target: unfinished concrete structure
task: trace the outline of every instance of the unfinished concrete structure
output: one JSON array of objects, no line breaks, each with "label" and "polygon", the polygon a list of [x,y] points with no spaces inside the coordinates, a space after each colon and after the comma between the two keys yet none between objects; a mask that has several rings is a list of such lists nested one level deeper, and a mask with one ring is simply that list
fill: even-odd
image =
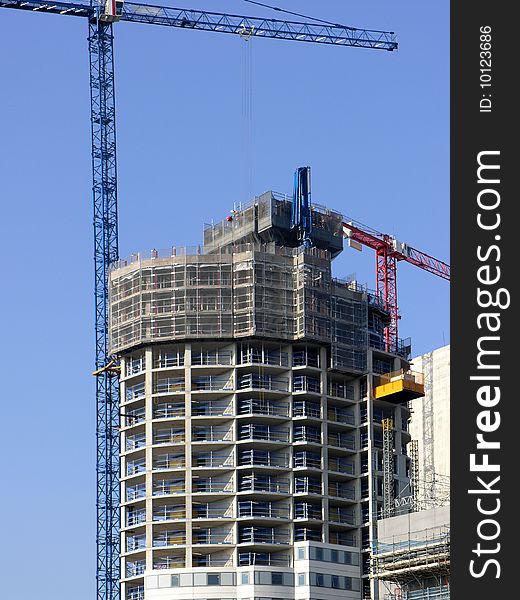
[{"label": "unfinished concrete structure", "polygon": [[[377,295],[356,283],[333,278],[330,262],[343,248],[341,215],[327,209],[313,207],[313,249],[299,246],[290,225],[290,200],[269,192],[252,201],[229,220],[204,228],[204,248],[174,248],[116,263],[110,273],[110,345],[121,361],[122,530],[122,596],[127,600],[167,600],[234,598],[357,599],[378,595],[370,587],[370,541],[375,538],[378,515],[383,507],[384,477],[392,498],[408,486],[409,462],[405,448],[409,441],[407,401],[424,393],[421,376],[409,371],[409,344],[400,344],[396,353],[386,352],[383,331],[390,318]],[[390,424],[392,466],[383,469],[383,421]]]}]

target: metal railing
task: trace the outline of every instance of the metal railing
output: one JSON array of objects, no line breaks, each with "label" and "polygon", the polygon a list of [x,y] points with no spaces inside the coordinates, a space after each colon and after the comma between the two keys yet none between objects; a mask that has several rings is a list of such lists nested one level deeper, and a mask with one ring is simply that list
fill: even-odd
[{"label": "metal railing", "polygon": [[152,496],[160,496],[177,494],[181,494],[185,492],[185,483],[184,479],[179,478],[177,479],[168,479],[154,480],[152,486]]},{"label": "metal railing", "polygon": [[182,377],[168,377],[166,378],[161,378],[156,380],[153,390],[153,394],[162,394],[178,392],[185,392],[185,379]]},{"label": "metal railing", "polygon": [[321,495],[322,491],[321,480],[312,480],[308,478],[300,478],[296,477],[294,481],[294,493],[297,494],[303,493],[308,494],[316,494]]},{"label": "metal railing", "polygon": [[126,576],[127,578],[139,576],[144,574],[146,562],[145,560],[139,560],[137,561],[127,561],[126,566]]},{"label": "metal railing", "polygon": [[328,396],[340,398],[345,399],[354,400],[354,388],[346,383],[342,383],[333,381],[328,382],[327,394]]},{"label": "metal railing", "polygon": [[144,371],[146,367],[146,363],[145,356],[143,355],[138,357],[131,357],[126,360],[125,365],[125,376],[127,377],[138,374]]},{"label": "metal railing", "polygon": [[289,493],[289,481],[281,481],[274,478],[249,475],[242,478],[239,482],[239,491],[265,492],[274,493],[282,493],[286,494]]},{"label": "metal railing", "polygon": [[262,518],[285,519],[289,519],[289,507],[276,507],[270,502],[243,501],[238,503],[238,514],[239,518]]},{"label": "metal railing", "polygon": [[289,391],[289,382],[288,378],[276,377],[269,375],[252,374],[251,373],[240,376],[239,383],[239,390],[250,389],[259,389],[272,391],[287,392]]},{"label": "metal railing", "polygon": [[166,453],[154,457],[152,463],[152,471],[161,470],[183,468],[185,467],[185,458],[184,454],[178,454]]},{"label": "metal railing", "polygon": [[183,428],[164,428],[162,429],[158,429],[153,432],[153,444],[167,444],[184,443],[186,439],[185,432]]},{"label": "metal railing", "polygon": [[318,378],[302,375],[298,376],[293,376],[293,392],[302,392],[321,393],[321,384]]},{"label": "metal railing", "polygon": [[243,527],[239,533],[239,543],[254,544],[290,544],[290,538],[288,532],[284,531],[280,532],[273,528]]},{"label": "metal railing", "polygon": [[126,597],[126,600],[144,600],[144,586],[136,586],[138,587],[130,588],[128,589]]},{"label": "metal railing", "polygon": [[[153,569],[157,569],[160,570],[164,569],[185,568],[185,560],[183,556],[166,556],[155,560],[153,564]],[[144,600],[144,595],[142,599]]]},{"label": "metal railing", "polygon": [[314,402],[310,402],[302,400],[294,400],[293,405],[293,417],[300,417],[321,418],[321,409],[320,404]]},{"label": "metal railing", "polygon": [[283,455],[274,455],[267,451],[253,449],[249,449],[240,452],[239,461],[239,466],[259,466],[272,467],[289,468],[289,456],[285,454]]},{"label": "metal railing", "polygon": [[155,368],[171,368],[180,367],[184,366],[184,352],[162,352],[155,358],[154,365]]},{"label": "metal railing", "polygon": [[130,401],[145,397],[145,383],[141,382],[132,386],[127,386],[125,396],[126,401]]},{"label": "metal railing", "polygon": [[215,467],[225,467],[230,468],[234,466],[234,459],[232,454],[217,453],[211,452],[196,454],[193,455],[193,462],[192,466],[196,468]]},{"label": "metal railing", "polygon": [[286,566],[286,567],[290,566],[290,557],[286,556],[279,556],[268,553],[242,552],[239,553],[238,562],[239,566]]},{"label": "metal railing", "polygon": [[122,415],[124,417],[124,421],[126,426],[132,426],[136,425],[145,421],[145,407],[135,409],[131,410],[126,409]]},{"label": "metal railing", "polygon": [[227,416],[233,414],[233,408],[232,404],[228,403],[221,403],[209,401],[192,401],[192,416]]},{"label": "metal railing", "polygon": [[233,539],[232,532],[228,531],[222,532],[221,530],[203,529],[193,530],[193,544],[204,544],[202,545],[211,544],[233,544]]},{"label": "metal railing", "polygon": [[346,486],[338,482],[329,482],[328,487],[328,492],[329,496],[337,497],[351,500],[355,500],[356,496],[355,489]]},{"label": "metal railing", "polygon": [[146,522],[146,509],[141,509],[136,511],[128,511],[127,513],[126,526],[134,526]]},{"label": "metal railing", "polygon": [[327,417],[329,421],[340,423],[343,423],[351,425],[355,425],[355,415],[347,410],[334,407],[332,407],[327,410]]},{"label": "metal railing", "polygon": [[240,364],[254,364],[287,367],[288,365],[288,354],[284,352],[272,350],[262,347],[251,347],[242,347],[239,354]]},{"label": "metal railing", "polygon": [[233,441],[233,430],[228,427],[210,426],[206,426],[204,427],[193,427],[192,432],[192,442],[212,442]]},{"label": "metal railing", "polygon": [[192,350],[192,357],[191,361],[193,366],[228,366],[232,364],[232,352],[228,350],[197,351],[196,351]]},{"label": "metal railing", "polygon": [[344,509],[336,507],[329,507],[329,521],[335,523],[346,524],[354,526],[356,525],[356,519],[355,512],[352,510]]},{"label": "metal railing", "polygon": [[239,432],[239,440],[260,440],[278,442],[289,442],[290,436],[290,430],[286,427],[272,427],[267,425],[253,424],[245,424],[240,427]]},{"label": "metal railing", "polygon": [[160,547],[169,546],[182,545],[186,544],[186,534],[185,530],[166,530],[168,531],[163,531],[154,535],[152,542],[152,547]]},{"label": "metal railing", "polygon": [[140,458],[126,462],[126,475],[129,476],[135,475],[140,473],[144,473],[146,470],[146,463],[145,458]]},{"label": "metal railing", "polygon": [[317,520],[322,520],[322,507],[318,505],[314,505],[307,503],[296,503],[294,507],[294,519]]},{"label": "metal railing", "polygon": [[345,473],[352,475],[355,475],[355,464],[347,461],[344,459],[337,457],[329,457],[328,462],[328,470],[336,472]]},{"label": "metal railing", "polygon": [[146,436],[144,432],[140,433],[126,436],[125,444],[125,448],[127,451],[134,450],[138,449],[145,446],[146,442]]},{"label": "metal railing", "polygon": [[185,505],[165,505],[163,506],[158,506],[154,507],[152,515],[152,521],[161,521],[178,519],[182,519],[186,518]]},{"label": "metal railing", "polygon": [[153,405],[153,419],[172,418],[177,417],[181,417],[185,416],[185,406],[184,402],[165,402],[159,403]]},{"label": "metal railing", "polygon": [[321,469],[321,456],[315,453],[299,452],[294,454],[293,459],[293,464],[294,468],[312,468]]},{"label": "metal railing", "polygon": [[212,507],[208,505],[202,505],[200,506],[193,506],[192,511],[192,519],[215,519],[228,518],[228,519],[233,517],[233,507]]},{"label": "metal railing", "polygon": [[296,528],[294,533],[295,537],[295,541],[322,541],[322,536],[321,529],[314,529],[303,527]]},{"label": "metal railing", "polygon": [[141,483],[131,486],[127,486],[126,491],[126,501],[129,502],[137,500],[146,496],[146,487],[145,483]]},{"label": "metal railing", "polygon": [[319,351],[299,350],[301,351],[293,351],[293,361],[292,363],[293,367],[298,367],[303,366],[314,367],[319,368]]},{"label": "metal railing", "polygon": [[257,415],[278,416],[289,417],[289,408],[288,404],[283,405],[273,403],[262,399],[240,399],[239,412],[240,415]]},{"label": "metal railing", "polygon": [[126,551],[131,552],[144,549],[146,548],[146,534],[135,535],[127,536],[126,541]]},{"label": "metal railing", "polygon": [[321,432],[319,428],[305,426],[304,424],[299,426],[294,426],[293,437],[293,442],[303,442],[321,444]]},{"label": "metal railing", "polygon": [[192,493],[214,493],[233,492],[233,481],[214,481],[210,478],[205,479],[194,479],[192,487]]},{"label": "metal railing", "polygon": [[234,389],[233,381],[232,377],[227,377],[207,375],[208,376],[202,376],[192,377],[192,392],[205,391],[230,391]]},{"label": "metal railing", "polygon": [[328,445],[341,448],[352,450],[356,449],[356,439],[349,436],[339,432],[330,432],[328,435]]}]

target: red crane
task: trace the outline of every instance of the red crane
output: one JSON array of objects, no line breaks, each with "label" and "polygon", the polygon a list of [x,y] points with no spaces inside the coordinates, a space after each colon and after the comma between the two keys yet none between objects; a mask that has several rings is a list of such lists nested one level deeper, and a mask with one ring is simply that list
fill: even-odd
[{"label": "red crane", "polygon": [[398,337],[398,325],[399,315],[397,299],[397,261],[405,261],[444,279],[450,280],[450,265],[432,257],[427,254],[399,241],[391,235],[382,233],[356,221],[344,221],[343,226],[343,236],[349,240],[351,246],[360,250],[362,245],[372,248],[376,253],[376,292],[383,301],[385,309],[390,313],[390,322],[384,331],[386,351],[392,352],[397,349]]}]

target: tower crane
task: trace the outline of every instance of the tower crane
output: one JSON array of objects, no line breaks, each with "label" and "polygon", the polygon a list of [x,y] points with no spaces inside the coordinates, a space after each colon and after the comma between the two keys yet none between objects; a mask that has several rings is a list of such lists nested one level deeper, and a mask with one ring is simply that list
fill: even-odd
[{"label": "tower crane", "polygon": [[[397,300],[397,262],[405,261],[442,278],[450,281],[450,266],[443,262],[405,243],[398,241],[395,237],[388,234],[384,234],[359,222],[343,216],[343,236],[348,240],[351,247],[361,250],[364,245],[376,251],[376,294],[383,302],[384,309],[390,314],[390,321],[384,331],[386,352],[395,352],[398,348],[398,326],[399,314]],[[312,245],[312,206],[310,200],[310,166],[296,168],[294,176],[294,185],[292,201],[291,227],[296,229],[299,242],[305,246]]]},{"label": "tower crane", "polygon": [[97,428],[97,600],[117,600],[119,596],[119,443],[118,435],[119,415],[119,394],[118,379],[112,369],[106,367],[111,364],[108,345],[108,276],[110,264],[118,259],[118,239],[115,100],[114,92],[113,23],[124,21],[240,35],[340,46],[345,46],[393,51],[398,48],[394,32],[359,29],[322,21],[289,21],[125,2],[120,0],[73,2],[34,0],[0,0],[0,7],[28,11],[86,18],[88,28],[90,69],[94,236],[95,361]]}]

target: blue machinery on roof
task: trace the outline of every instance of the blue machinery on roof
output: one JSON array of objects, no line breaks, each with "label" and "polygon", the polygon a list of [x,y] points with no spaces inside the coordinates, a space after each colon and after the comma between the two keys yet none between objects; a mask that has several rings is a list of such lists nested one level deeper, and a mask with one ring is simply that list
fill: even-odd
[{"label": "blue machinery on roof", "polygon": [[310,185],[310,166],[296,168],[294,175],[294,187],[292,203],[291,220],[291,228],[296,229],[298,237],[298,241],[305,247],[309,247],[313,244],[311,236],[312,232],[311,198]]},{"label": "blue machinery on roof", "polygon": [[[113,22],[126,21],[241,35],[247,30],[248,36],[272,38],[331,45],[378,49],[390,51],[397,49],[395,35],[390,32],[359,29],[321,22],[303,21],[288,21],[148,5],[112,0],[99,4],[92,0],[88,3],[76,2],[49,2],[34,0],[0,0],[0,8],[6,8],[87,18],[90,65],[94,237],[95,292],[95,357],[97,424],[97,600],[116,600],[119,596],[119,440],[118,436],[119,416],[119,391],[116,370],[107,368],[111,361],[108,349],[108,266],[118,258],[116,143],[113,48]],[[298,191],[294,222],[303,243],[310,244],[311,223],[310,218],[309,172],[304,168],[298,176]]]}]

